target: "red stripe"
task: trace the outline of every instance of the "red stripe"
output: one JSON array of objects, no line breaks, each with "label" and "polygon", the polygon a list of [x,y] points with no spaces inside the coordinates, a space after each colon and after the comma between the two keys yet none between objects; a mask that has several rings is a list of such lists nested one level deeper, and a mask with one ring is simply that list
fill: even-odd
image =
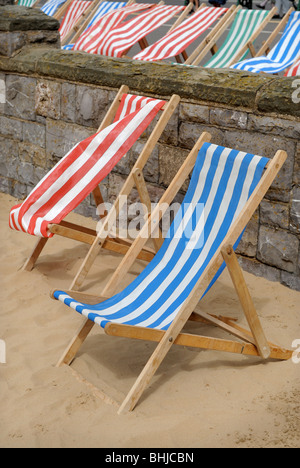
[{"label": "red stripe", "polygon": [[51,221],[53,223],[59,223],[65,216],[79,205],[97,186],[111,171],[120,160],[124,154],[126,154],[131,147],[134,142],[138,139],[148,126],[157,114],[160,109],[164,106],[165,102],[161,100],[152,110],[137,129],[133,133],[130,138],[125,141],[125,142],[119,149],[115,154],[109,161],[100,173],[88,184],[56,218]]},{"label": "red stripe", "polygon": [[[129,115],[124,119],[110,132],[102,143],[98,147],[95,152],[91,155],[86,163],[38,210],[32,217],[27,231],[33,235],[37,219],[42,218],[56,205],[63,196],[71,190],[94,165],[99,160],[103,154],[112,144],[118,136],[126,127],[130,123],[132,119],[140,110],[140,109],[134,113]],[[160,102],[158,104],[145,120],[140,125],[133,134],[111,159],[96,177],[97,182],[95,186],[88,184],[84,191],[88,195],[96,187],[97,183],[101,182],[125,153],[121,150],[125,147],[130,148],[134,142],[143,132],[163,105],[165,104]],[[79,195],[71,202],[70,206],[76,207],[80,203],[75,203],[79,196],[81,202],[83,198]],[[70,208],[66,208],[61,213],[59,217],[60,221],[70,210]],[[89,137],[89,142],[93,141],[93,137]],[[76,148],[74,152],[78,153],[78,148]],[[59,221],[51,221],[55,223]]]},{"label": "red stripe", "polygon": [[[165,58],[170,57],[174,48],[176,47],[176,54],[179,54],[187,48],[190,44],[223,14],[229,10],[225,8],[220,9],[204,8],[204,11],[200,10],[199,14],[195,17],[194,16],[187,20],[177,28],[166,36],[145,50],[145,56],[138,54],[134,58],[145,60],[149,57],[151,61],[159,57],[163,49],[168,48],[164,55]],[[181,39],[184,29],[189,25],[191,30],[195,29],[198,25],[198,35],[196,31],[191,31],[190,36],[183,40],[181,40],[181,47],[177,50],[178,42],[174,44],[176,40]],[[161,41],[161,47],[152,55],[153,52],[157,47]],[[167,38],[172,43],[168,45]]]}]

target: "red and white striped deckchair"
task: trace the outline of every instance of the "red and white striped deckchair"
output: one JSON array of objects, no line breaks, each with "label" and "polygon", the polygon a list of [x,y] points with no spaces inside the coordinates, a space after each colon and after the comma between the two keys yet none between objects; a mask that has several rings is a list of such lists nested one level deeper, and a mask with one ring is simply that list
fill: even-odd
[{"label": "red and white striped deckchair", "polygon": [[100,38],[105,37],[105,35],[131,14],[139,11],[148,9],[153,7],[153,4],[132,4],[119,9],[108,13],[96,22],[82,34],[76,42],[73,49],[78,51],[85,50],[86,45],[94,40],[97,42]]},{"label": "red and white striped deckchair", "polygon": [[108,33],[101,31],[99,35],[91,38],[79,49],[90,53],[114,57],[123,57],[133,45],[142,40],[150,33],[159,27],[180,12],[184,10],[183,6],[156,5],[148,12],[141,14],[134,18],[111,29]]},{"label": "red and white striped deckchair", "polygon": [[80,0],[74,0],[70,5],[66,13],[59,29],[60,34],[62,40],[68,34],[77,22],[81,17],[84,12],[92,5],[92,1]]},{"label": "red and white striped deckchair", "polygon": [[147,61],[158,61],[172,57],[176,57],[183,53],[190,44],[217,21],[222,15],[229,10],[226,8],[221,8],[205,7],[203,4],[191,17],[187,19],[181,24],[169,32],[168,34],[133,57],[133,59]]},{"label": "red and white striped deckchair", "polygon": [[104,202],[98,185],[111,171],[120,160],[131,148],[153,120],[160,110],[164,111],[159,121],[160,125],[154,129],[142,152],[144,156],[142,161],[138,158],[137,167],[142,170],[155,145],[177,105],[179,100],[177,96],[172,98],[168,104],[164,101],[145,97],[130,95],[127,87],[122,86],[116,98],[96,134],[77,144],[39,183],[22,203],[15,206],[11,209],[9,220],[10,228],[40,237],[39,241],[25,265],[24,269],[31,270],[43,247],[46,240],[57,234],[91,244],[96,236],[96,232],[91,233],[91,230],[83,231],[82,227],[76,230],[76,225],[71,225],[62,220],[92,192],[97,205]]},{"label": "red and white striped deckchair", "polygon": [[288,77],[300,76],[300,56],[295,63],[286,71],[285,76]]}]

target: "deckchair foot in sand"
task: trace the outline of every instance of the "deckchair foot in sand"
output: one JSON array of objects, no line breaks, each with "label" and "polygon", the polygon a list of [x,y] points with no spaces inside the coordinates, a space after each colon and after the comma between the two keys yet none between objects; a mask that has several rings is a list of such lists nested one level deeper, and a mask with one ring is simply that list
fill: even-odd
[{"label": "deckchair foot in sand", "polygon": [[[58,363],[70,364],[95,323],[100,325],[108,335],[153,341],[159,343],[119,409],[119,413],[133,410],[150,381],[173,344],[211,350],[215,350],[258,357],[264,360],[268,359],[287,360],[291,358],[292,352],[274,344],[267,340],[234,251],[247,224],[254,214],[285,161],[287,154],[279,149],[272,160],[252,154],[210,144],[210,134],[204,133],[200,138],[130,248],[100,297],[92,296],[79,292],[54,290],[50,295],[85,316],[84,323]],[[147,240],[146,232],[151,233],[153,220],[161,219],[168,206],[192,170],[190,186],[165,240],[155,257],[135,280],[121,292],[116,294],[120,278],[126,274]],[[201,300],[227,266],[229,272],[250,330],[244,329],[231,319],[201,312]],[[239,340],[225,339],[184,332],[184,327],[189,320],[205,321],[235,336]]]}]

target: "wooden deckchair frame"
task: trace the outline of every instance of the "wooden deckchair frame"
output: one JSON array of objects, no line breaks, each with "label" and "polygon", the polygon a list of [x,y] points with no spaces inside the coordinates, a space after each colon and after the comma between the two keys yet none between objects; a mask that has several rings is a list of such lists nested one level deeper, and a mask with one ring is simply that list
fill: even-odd
[{"label": "wooden deckchair frame", "polygon": [[[194,5],[191,1],[189,4],[178,17],[174,24],[171,27],[168,32],[169,33],[170,32],[184,21],[186,17],[192,9]],[[138,41],[139,46],[140,46],[141,51],[142,50],[146,49],[149,45],[149,44],[146,37],[145,37]],[[127,55],[133,46],[132,46],[124,52],[122,56],[122,58],[131,58],[127,56]],[[162,5],[165,3],[162,1],[158,3],[158,5]]]},{"label": "wooden deckchair frame", "polygon": [[[236,7],[236,5],[232,5],[224,15],[220,17],[216,24],[210,32],[188,58],[187,53],[182,54],[184,61],[184,65],[189,65],[194,64],[195,60],[198,56],[204,49],[207,50],[205,54],[210,51],[214,54],[216,49],[216,42],[233,20],[235,13],[242,7]],[[176,57],[176,61],[181,64],[179,57]],[[206,5],[202,4],[199,8],[200,9]]]},{"label": "wooden deckchair frame", "polygon": [[[282,360],[291,359],[292,351],[286,350],[267,341],[233,248],[241,233],[254,214],[285,161],[287,157],[286,151],[279,150],[268,164],[261,180],[222,243],[173,321],[167,331],[110,323],[106,324],[105,331],[108,335],[125,337],[158,342],[158,345],[123,402],[119,407],[119,414],[133,410],[145,389],[173,344],[188,346],[204,349],[210,349],[253,356],[259,356],[264,359],[270,358]],[[204,142],[210,141],[211,136],[205,132],[199,139],[180,170],[154,210],[124,258],[109,284],[104,290],[101,297],[92,296],[79,292],[67,291],[74,299],[92,305],[102,302],[115,292],[119,277],[127,272],[141,250],[146,240],[146,234],[163,215],[166,209],[166,204],[171,202],[193,168],[199,151]],[[232,319],[216,316],[202,312],[197,305],[222,265],[225,261],[245,315],[250,328],[250,332],[235,324]],[[242,342],[184,333],[183,328],[188,320],[203,321],[219,327],[233,335],[238,337]],[[79,349],[93,327],[95,322],[85,318],[83,324],[58,362],[58,366],[65,364],[70,365]],[[53,299],[54,290],[51,294]]]},{"label": "wooden deckchair frame", "polygon": [[[145,197],[145,192],[142,177],[142,171],[150,156],[157,142],[164,130],[169,120],[179,103],[180,99],[178,95],[173,95],[169,101],[163,106],[160,118],[157,123],[146,142],[143,149],[125,183],[125,187],[132,187],[136,183],[142,202],[147,206],[148,201]],[[49,230],[51,233],[75,240],[92,246],[91,248],[93,255],[98,249],[92,248],[99,237],[96,231],[79,225],[62,220],[59,224],[49,224]],[[130,240],[111,237],[106,234],[100,246],[107,250],[119,253],[123,255],[127,252],[130,247],[132,242]],[[119,107],[123,94],[127,94],[129,90],[128,86],[123,85],[120,89],[99,128],[98,132],[109,126],[112,122]],[[39,238],[32,252],[23,267],[23,270],[31,271],[49,238]],[[139,254],[139,258],[149,262],[154,256],[156,251],[147,247]],[[102,205],[104,202],[99,185],[92,193],[97,206]],[[124,192],[124,186],[117,199],[116,204]],[[136,170],[140,170],[140,177],[136,176]],[[104,212],[101,218],[105,216]]]},{"label": "wooden deckchair frame", "polygon": [[[73,43],[75,43],[80,36],[86,29],[88,25],[93,18],[98,8],[104,1],[105,0],[100,0],[99,2],[95,4],[93,9],[91,10],[86,18],[84,17],[78,22],[74,25],[72,29],[64,39],[62,43],[62,45],[68,44],[69,40]],[[131,4],[135,3],[135,0],[129,0],[126,5],[127,6],[131,5]]]},{"label": "wooden deckchair frame", "polygon": [[[212,34],[209,38],[209,42],[203,42],[199,47],[198,55],[194,52],[192,59],[185,63],[195,66],[199,65],[202,60],[204,59],[207,53],[211,51],[213,56],[217,51],[217,41],[220,37],[222,33],[234,20],[236,15],[241,9],[240,5],[228,19],[224,28],[222,28],[222,32],[218,31],[212,38]],[[253,44],[264,28],[270,21],[274,15],[278,11],[274,6],[270,11],[264,20],[261,24],[256,30],[250,38],[248,42],[232,57],[227,66],[228,67],[238,62],[241,57],[249,50],[253,58],[256,54]]]}]

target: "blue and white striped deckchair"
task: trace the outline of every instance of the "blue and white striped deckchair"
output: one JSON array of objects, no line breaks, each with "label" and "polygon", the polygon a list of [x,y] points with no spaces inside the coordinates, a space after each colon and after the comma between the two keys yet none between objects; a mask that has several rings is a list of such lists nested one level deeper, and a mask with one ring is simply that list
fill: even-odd
[{"label": "blue and white striped deckchair", "polygon": [[[238,286],[244,280],[232,247],[238,244],[244,229],[263,198],[286,158],[286,152],[278,151],[271,163],[267,158],[203,142],[210,139],[209,134],[204,134],[165,193],[159,204],[124,258],[109,284],[116,289],[118,278],[123,277],[135,258],[134,251],[146,242],[145,234],[164,206],[172,200],[194,165],[194,169],[188,191],[162,246],[154,258],[134,281],[121,292],[101,302],[96,299],[87,303],[84,293],[54,290],[52,296],[86,317],[85,324],[60,362],[69,364],[78,348],[94,324],[100,325],[107,334],[159,341],[158,346],[138,379],[121,406],[119,412],[133,409],[140,395],[173,343],[202,348],[213,349],[288,360],[292,353],[267,343],[251,299],[246,297],[247,288]],[[231,273],[252,332],[252,337],[239,335],[246,343],[204,337],[182,333],[182,328],[193,313],[198,302],[212,286],[225,267],[224,259]],[[205,319],[225,328],[225,323],[206,314],[202,314]],[[238,330],[227,322],[226,329],[237,336]],[[107,287],[102,296],[107,296]]]},{"label": "blue and white striped deckchair", "polygon": [[50,0],[44,4],[41,8],[42,11],[46,14],[50,16],[53,16],[56,12],[58,9],[58,7],[62,5],[67,0]]},{"label": "blue and white striped deckchair", "polygon": [[300,12],[295,11],[290,14],[289,21],[280,40],[278,42],[266,56],[258,56],[254,58],[242,61],[231,66],[231,68],[242,70],[246,70],[254,73],[258,73],[262,72],[272,74],[279,73],[292,65],[300,54]]},{"label": "blue and white striped deckchair", "polygon": [[86,30],[87,29],[93,25],[96,21],[106,14],[114,10],[125,7],[127,4],[127,2],[102,1],[95,13],[93,17],[87,26]]},{"label": "blue and white striped deckchair", "polygon": [[93,15],[93,16],[88,23],[83,29],[79,31],[79,34],[76,33],[74,37],[72,38],[74,43],[70,44],[66,44],[62,46],[62,49],[67,50],[72,50],[76,41],[80,35],[84,32],[89,28],[102,17],[106,14],[111,12],[112,11],[125,7],[128,3],[126,2],[103,1],[99,4],[99,5],[96,11]]}]

